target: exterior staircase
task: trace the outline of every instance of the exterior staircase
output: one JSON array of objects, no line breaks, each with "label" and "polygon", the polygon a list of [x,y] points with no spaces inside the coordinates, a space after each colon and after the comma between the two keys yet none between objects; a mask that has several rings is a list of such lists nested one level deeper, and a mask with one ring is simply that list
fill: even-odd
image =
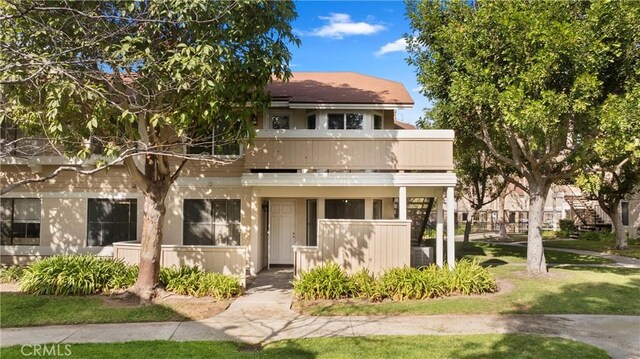
[{"label": "exterior staircase", "polygon": [[[412,221],[411,230],[411,246],[417,246],[419,241],[418,240],[424,233],[431,228],[434,228],[435,221],[435,207],[434,198],[422,197],[411,197],[407,199],[407,218]],[[434,218],[431,218],[425,223],[425,215],[429,212],[429,216]]]},{"label": "exterior staircase", "polygon": [[571,189],[571,192],[565,194],[564,199],[569,204],[574,216],[574,222],[578,230],[570,235],[571,238],[577,238],[582,234],[586,232],[609,229],[612,227],[608,217],[600,207],[596,201],[587,198],[583,195],[575,194]]}]

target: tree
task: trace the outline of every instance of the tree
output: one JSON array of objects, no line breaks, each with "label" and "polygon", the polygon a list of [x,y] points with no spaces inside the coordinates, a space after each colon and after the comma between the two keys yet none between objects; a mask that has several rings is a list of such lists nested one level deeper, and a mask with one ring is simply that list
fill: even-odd
[{"label": "tree", "polygon": [[[604,104],[608,109],[604,111],[601,125],[605,134],[616,134],[611,136],[601,136],[595,142],[592,150],[596,155],[582,170],[576,180],[577,185],[592,198],[596,199],[603,210],[611,217],[616,240],[615,249],[628,249],[627,239],[624,231],[620,203],[627,197],[637,192],[640,188],[640,117],[635,109],[640,108],[640,94],[629,94],[625,96],[613,96]],[[632,91],[640,91],[640,86],[636,86]]]},{"label": "tree", "polygon": [[424,94],[433,101],[433,121],[440,126],[474,133],[484,144],[494,160],[512,169],[517,176],[526,180],[527,186],[518,185],[530,194],[527,260],[527,273],[538,276],[547,272],[541,236],[544,202],[552,184],[572,177],[594,155],[589,150],[602,129],[601,124],[607,100],[614,96],[637,96],[632,90],[638,85],[640,2],[558,2],[554,1],[454,2],[407,0],[408,12],[413,35],[407,37],[411,56],[409,62],[417,67],[418,81],[422,86]]},{"label": "tree", "polygon": [[[86,157],[97,152],[104,159],[96,164],[100,169],[113,162],[122,162],[144,198],[144,210],[139,277],[130,291],[146,302],[155,295],[158,279],[166,194],[188,160],[218,161],[210,156],[184,153],[184,146],[194,148],[210,141],[214,127],[217,146],[253,138],[252,118],[268,105],[269,97],[264,86],[273,79],[285,79],[290,76],[288,43],[300,44],[289,23],[297,16],[292,2],[173,0],[137,2],[105,1],[29,1],[0,3],[0,81],[3,97],[2,118],[15,124],[28,134],[44,133],[64,155]],[[94,146],[86,146],[88,138]]]}]

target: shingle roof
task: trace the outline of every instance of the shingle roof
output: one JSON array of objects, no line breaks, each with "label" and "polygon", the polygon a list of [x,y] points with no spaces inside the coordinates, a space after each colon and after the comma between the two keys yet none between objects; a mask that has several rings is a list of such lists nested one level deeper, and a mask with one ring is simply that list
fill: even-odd
[{"label": "shingle roof", "polygon": [[340,104],[344,103],[363,104],[384,104],[413,105],[413,100],[402,83],[397,82],[352,72],[294,72],[288,82],[275,81],[266,87],[271,94],[273,100],[287,100],[291,103],[325,103]]},{"label": "shingle roof", "polygon": [[394,122],[394,128],[397,129],[414,130],[416,129],[415,125],[408,123],[396,120]]}]

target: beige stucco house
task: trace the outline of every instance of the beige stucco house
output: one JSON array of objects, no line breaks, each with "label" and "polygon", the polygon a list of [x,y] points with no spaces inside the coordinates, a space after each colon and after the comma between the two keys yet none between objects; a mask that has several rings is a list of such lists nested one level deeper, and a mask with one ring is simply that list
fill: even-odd
[{"label": "beige stucco house", "polygon": [[[294,265],[298,271],[331,260],[351,271],[366,267],[375,272],[410,263],[411,220],[407,216],[407,197],[434,197],[438,199],[437,244],[433,261],[442,266],[445,258],[443,199],[448,198],[447,258],[454,258],[453,233],[453,189],[457,180],[453,170],[453,131],[397,129],[395,111],[410,108],[414,103],[404,86],[397,82],[354,73],[298,72],[288,83],[272,83],[268,88],[272,97],[271,107],[255,121],[257,135],[252,144],[222,149],[223,153],[211,153],[227,160],[226,165],[191,161],[174,184],[166,200],[167,212],[165,221],[162,260],[164,265],[198,265],[207,269],[244,276],[253,275],[272,265]],[[142,213],[142,199],[122,166],[117,166],[88,178],[67,172],[45,183],[21,187],[2,198],[2,243],[0,249],[3,263],[22,263],[37,257],[62,253],[91,253],[122,258],[130,263],[137,263]],[[48,173],[62,163],[85,164],[54,156],[36,156],[29,158],[1,158],[1,186],[34,173]]]}]

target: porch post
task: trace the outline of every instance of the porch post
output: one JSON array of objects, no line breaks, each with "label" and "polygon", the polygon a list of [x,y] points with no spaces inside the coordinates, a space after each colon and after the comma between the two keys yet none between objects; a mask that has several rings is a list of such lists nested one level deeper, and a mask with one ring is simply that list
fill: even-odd
[{"label": "porch post", "polygon": [[399,220],[406,220],[407,218],[407,201],[406,188],[405,186],[401,186],[400,188],[399,186]]},{"label": "porch post", "polygon": [[454,187],[447,187],[446,193],[447,215],[447,262],[450,269],[454,269],[455,265],[455,208]]},{"label": "porch post", "polygon": [[436,211],[437,215],[436,230],[436,242],[435,255],[436,265],[441,268],[443,265],[443,253],[444,255],[443,246],[443,230],[444,226],[443,209],[443,198],[442,191],[440,191],[436,199]]}]

